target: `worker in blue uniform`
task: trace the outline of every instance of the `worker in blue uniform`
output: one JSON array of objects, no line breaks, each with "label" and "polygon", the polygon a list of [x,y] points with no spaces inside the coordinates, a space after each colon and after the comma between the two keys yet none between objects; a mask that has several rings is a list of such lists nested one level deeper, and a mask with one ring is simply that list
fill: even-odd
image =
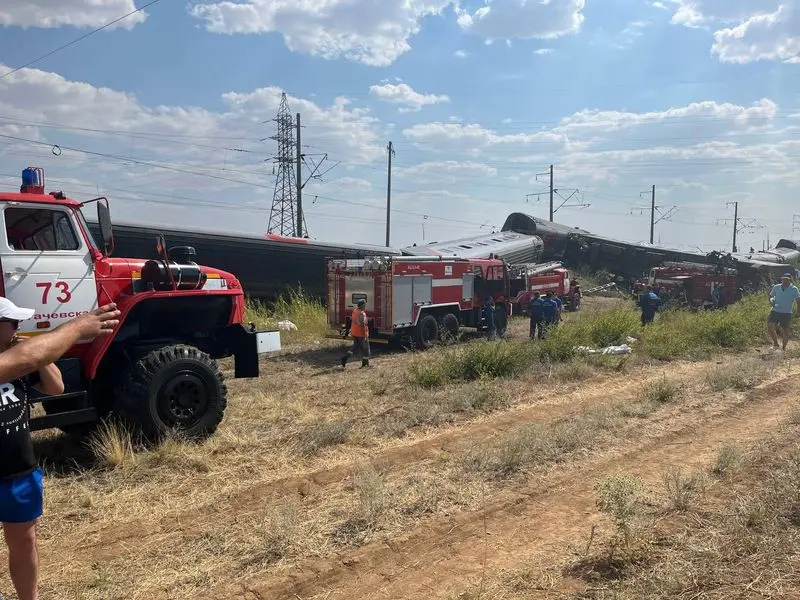
[{"label": "worker in blue uniform", "polygon": [[528,305],[527,310],[530,320],[530,338],[535,340],[538,332],[540,339],[544,334],[544,313],[541,295],[539,292],[535,292]]},{"label": "worker in blue uniform", "polygon": [[557,315],[557,304],[552,298],[552,292],[549,292],[550,296],[546,295],[542,300],[542,306],[544,327],[541,335],[539,336],[543,339],[546,337],[548,329],[555,323]]},{"label": "worker in blue uniform", "polygon": [[641,322],[643,326],[652,323],[656,313],[661,304],[661,300],[658,295],[654,292],[652,286],[648,284],[645,288],[645,291],[639,296],[638,304],[641,310]]}]

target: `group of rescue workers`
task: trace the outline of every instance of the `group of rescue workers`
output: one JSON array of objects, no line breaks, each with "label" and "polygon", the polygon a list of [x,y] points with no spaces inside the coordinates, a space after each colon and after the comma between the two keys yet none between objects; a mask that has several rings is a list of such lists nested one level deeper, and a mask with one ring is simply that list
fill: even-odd
[{"label": "group of rescue workers", "polygon": [[530,330],[529,335],[531,339],[545,339],[548,329],[558,324],[562,319],[563,301],[551,291],[547,291],[543,297],[539,292],[535,292],[528,305],[526,311],[530,320]]}]

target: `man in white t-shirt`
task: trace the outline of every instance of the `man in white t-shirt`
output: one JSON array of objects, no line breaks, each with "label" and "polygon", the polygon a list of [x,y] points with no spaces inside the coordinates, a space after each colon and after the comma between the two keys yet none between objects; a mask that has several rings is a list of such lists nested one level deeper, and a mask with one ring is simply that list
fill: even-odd
[{"label": "man in white t-shirt", "polygon": [[782,276],[781,283],[774,286],[770,293],[770,301],[772,308],[768,318],[768,330],[773,343],[773,349],[779,349],[777,326],[781,327],[782,349],[786,350],[788,344],[793,308],[797,307],[796,314],[800,315],[800,304],[799,300],[800,292],[796,286],[791,283],[791,275],[787,273]]}]

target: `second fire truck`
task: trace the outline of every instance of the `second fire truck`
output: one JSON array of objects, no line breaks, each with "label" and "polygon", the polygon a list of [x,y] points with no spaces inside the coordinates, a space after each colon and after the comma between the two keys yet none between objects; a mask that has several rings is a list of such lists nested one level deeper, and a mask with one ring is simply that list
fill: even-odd
[{"label": "second fire truck", "polygon": [[359,300],[365,300],[371,340],[397,341],[421,349],[430,348],[436,341],[457,336],[461,327],[473,328],[480,331],[489,329],[484,317],[484,305],[490,297],[494,303],[494,318],[497,334],[504,335],[511,312],[509,297],[509,268],[502,259],[465,259],[441,257],[414,257],[376,256],[363,259],[332,259],[328,261],[328,278],[327,301],[329,326],[338,330],[335,337],[346,338],[351,314]]},{"label": "second fire truck", "polygon": [[569,311],[575,311],[580,310],[581,302],[581,291],[578,282],[570,277],[570,271],[559,262],[552,262],[548,263],[515,265],[510,268],[510,283],[512,303],[516,314],[522,314],[526,309],[535,292],[545,295],[549,291],[561,299],[565,309]]}]

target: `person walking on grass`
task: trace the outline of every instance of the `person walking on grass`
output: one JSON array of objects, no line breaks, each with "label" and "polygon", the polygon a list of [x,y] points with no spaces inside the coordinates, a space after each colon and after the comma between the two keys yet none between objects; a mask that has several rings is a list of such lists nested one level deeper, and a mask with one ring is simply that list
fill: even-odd
[{"label": "person walking on grass", "polygon": [[351,347],[341,359],[342,368],[345,368],[349,358],[356,353],[360,354],[362,358],[362,368],[368,367],[370,357],[369,336],[368,317],[366,311],[366,300],[361,299],[357,302],[357,306],[351,314],[350,333],[353,339],[353,344]]},{"label": "person walking on grass", "polygon": [[120,313],[114,304],[107,305],[73,319],[52,331],[24,341],[17,336],[19,322],[32,318],[35,309],[21,308],[6,298],[0,297],[0,457],[0,519],[8,552],[9,573],[19,600],[38,600],[38,555],[36,545],[36,525],[43,512],[43,473],[35,458],[29,424],[29,398],[37,392],[48,395],[63,393],[64,386],[61,374],[54,362],[80,340],[92,340],[99,336],[110,334],[118,324]]},{"label": "person walking on grass", "polygon": [[647,325],[653,322],[657,310],[661,303],[661,300],[657,294],[653,291],[653,287],[650,284],[646,285],[644,293],[639,297],[638,304],[641,309],[641,322],[643,326]]},{"label": "person walking on grass", "polygon": [[791,283],[791,275],[787,273],[781,277],[781,283],[775,285],[770,292],[769,299],[772,306],[768,319],[768,330],[773,343],[773,349],[779,349],[777,326],[781,328],[782,348],[785,352],[788,343],[793,309],[797,305],[796,315],[800,315],[800,290]]}]

